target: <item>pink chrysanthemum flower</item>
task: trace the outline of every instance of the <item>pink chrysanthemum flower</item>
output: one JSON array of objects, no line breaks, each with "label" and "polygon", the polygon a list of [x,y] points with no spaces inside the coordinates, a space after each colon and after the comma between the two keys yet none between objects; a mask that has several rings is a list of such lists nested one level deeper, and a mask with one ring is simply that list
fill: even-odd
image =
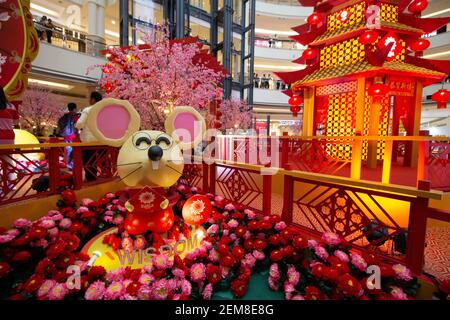
[{"label": "pink chrysanthemum flower", "polygon": [[105,285],[105,283],[101,281],[94,281],[88,288],[85,293],[84,298],[87,300],[101,300],[103,297],[106,290]]},{"label": "pink chrysanthemum flower", "polygon": [[204,280],[206,276],[206,268],[204,264],[202,263],[196,263],[192,265],[190,269],[190,276],[192,281],[196,282],[200,282]]}]

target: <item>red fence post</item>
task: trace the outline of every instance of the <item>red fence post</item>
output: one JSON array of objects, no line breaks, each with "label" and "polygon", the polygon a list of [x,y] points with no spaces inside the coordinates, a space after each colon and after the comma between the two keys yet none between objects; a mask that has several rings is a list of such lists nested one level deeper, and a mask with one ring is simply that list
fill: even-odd
[{"label": "red fence post", "polygon": [[209,184],[208,181],[209,177],[208,170],[209,172],[209,167],[204,161],[202,164],[202,188],[206,193],[210,192],[209,188]]},{"label": "red fence post", "polygon": [[289,140],[286,138],[282,138],[281,141],[281,148],[280,163],[280,167],[285,168],[287,168],[288,159],[289,145]]},{"label": "red fence post", "polygon": [[426,198],[416,197],[411,203],[410,216],[409,214],[408,233],[406,255],[406,266],[411,269],[411,271],[418,275],[422,273],[424,258],[425,240],[426,236],[427,214],[428,204],[429,200]]},{"label": "red fence post", "polygon": [[52,193],[57,193],[59,184],[60,173],[59,164],[59,148],[54,147],[50,147],[49,149],[48,156],[48,161],[49,183],[49,188]]},{"label": "red fence post", "polygon": [[77,147],[73,147],[72,155],[73,161],[73,170],[72,168],[73,176],[73,181],[74,189],[77,190],[81,189],[83,184],[83,170],[82,151],[82,147],[76,146]]},{"label": "red fence post", "polygon": [[217,164],[213,163],[207,167],[209,167],[209,192],[215,195],[216,183],[216,165]]},{"label": "red fence post", "polygon": [[272,175],[266,174],[267,175],[263,175],[263,204],[262,209],[263,215],[269,215],[271,214],[271,210],[272,190]]},{"label": "red fence post", "polygon": [[282,220],[288,225],[292,223],[293,219],[293,215],[294,187],[294,181],[292,177],[293,176],[285,175],[284,178],[284,182],[283,203]]}]

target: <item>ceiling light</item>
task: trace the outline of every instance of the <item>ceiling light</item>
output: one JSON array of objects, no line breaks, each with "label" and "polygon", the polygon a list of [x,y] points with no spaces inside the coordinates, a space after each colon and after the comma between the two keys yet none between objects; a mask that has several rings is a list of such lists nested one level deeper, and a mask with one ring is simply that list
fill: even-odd
[{"label": "ceiling light", "polygon": [[278,35],[289,36],[296,35],[299,34],[294,31],[288,31],[272,30],[257,28],[255,28],[255,32],[258,33],[267,34]]},{"label": "ceiling light", "polygon": [[305,68],[300,65],[298,66],[285,66],[271,65],[259,64],[255,64],[254,67],[259,69],[270,70],[274,69],[281,70],[300,70]]},{"label": "ceiling light", "polygon": [[430,54],[428,54],[421,57],[423,58],[431,58],[443,56],[448,55],[450,54],[450,51],[443,51],[445,52],[441,52]]},{"label": "ceiling light", "polygon": [[446,8],[448,9],[444,9],[439,11],[422,16],[422,18],[428,18],[438,15],[445,13],[450,11],[450,8]]},{"label": "ceiling light", "polygon": [[120,34],[116,32],[106,29],[105,31],[105,35],[106,34],[113,37],[118,38],[120,38]]},{"label": "ceiling light", "polygon": [[114,26],[116,23],[116,21],[115,20],[111,20],[111,22]]},{"label": "ceiling light", "polygon": [[68,90],[73,88],[73,86],[65,84],[49,81],[35,79],[29,78],[28,81],[30,84],[34,84],[41,85],[45,86],[58,88]]},{"label": "ceiling light", "polygon": [[60,16],[59,15],[56,11],[52,10],[46,8],[41,6],[34,3],[31,3],[30,5],[31,9],[37,10],[38,11],[42,13],[56,17]]}]

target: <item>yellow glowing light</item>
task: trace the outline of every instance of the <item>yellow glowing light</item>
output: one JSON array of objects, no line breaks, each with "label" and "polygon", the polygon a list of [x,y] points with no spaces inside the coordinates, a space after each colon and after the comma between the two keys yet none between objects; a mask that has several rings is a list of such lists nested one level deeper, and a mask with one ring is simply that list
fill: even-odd
[{"label": "yellow glowing light", "polygon": [[[15,136],[15,140],[14,143],[17,144],[40,144],[40,143],[36,136],[29,132],[24,130],[14,129]],[[42,160],[43,160],[45,155],[42,153],[30,153],[25,156],[31,160],[37,161]],[[13,155],[13,158],[17,161],[21,160],[22,161],[24,160],[23,156],[19,155]],[[21,150],[39,150],[39,148],[25,148]]]}]

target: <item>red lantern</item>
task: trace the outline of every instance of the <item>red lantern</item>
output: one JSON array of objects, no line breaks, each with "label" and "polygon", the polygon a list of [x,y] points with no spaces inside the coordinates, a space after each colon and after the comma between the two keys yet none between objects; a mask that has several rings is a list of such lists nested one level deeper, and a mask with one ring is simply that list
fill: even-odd
[{"label": "red lantern", "polygon": [[294,106],[298,106],[303,102],[301,97],[296,95],[292,96],[288,101],[289,105]]},{"label": "red lantern", "polygon": [[209,217],[212,211],[212,207],[210,201],[206,196],[197,194],[189,198],[184,205],[182,211],[183,218],[187,224],[198,226],[206,221]]},{"label": "red lantern", "polygon": [[430,45],[430,41],[425,39],[417,39],[413,41],[412,41],[409,46],[413,51],[423,51],[427,49]]},{"label": "red lantern", "polygon": [[426,0],[416,0],[412,2],[408,8],[408,11],[412,13],[418,13],[426,9],[428,5],[428,1]]},{"label": "red lantern", "polygon": [[439,91],[435,92],[432,96],[432,100],[435,101],[436,101],[438,110],[439,109],[442,109],[447,107],[447,103],[449,99],[450,101],[450,92],[446,89],[440,89]]},{"label": "red lantern", "polygon": [[310,25],[317,25],[321,23],[322,21],[322,15],[316,12],[313,12],[307,19],[307,23]]},{"label": "red lantern", "polygon": [[365,45],[366,44],[372,44],[376,42],[378,38],[378,32],[374,30],[373,30],[362,33],[361,36],[360,34],[359,41],[360,43]]},{"label": "red lantern", "polygon": [[368,90],[368,94],[373,97],[378,97],[386,95],[389,91],[389,87],[386,85],[381,83],[377,83],[372,85],[371,85]]},{"label": "red lantern", "polygon": [[290,108],[290,109],[292,113],[293,117],[297,117],[298,114],[300,110],[300,106],[296,105],[292,105]]},{"label": "red lantern", "polygon": [[301,57],[305,60],[310,60],[315,58],[317,54],[317,51],[315,49],[309,48],[305,50],[304,50]]}]

